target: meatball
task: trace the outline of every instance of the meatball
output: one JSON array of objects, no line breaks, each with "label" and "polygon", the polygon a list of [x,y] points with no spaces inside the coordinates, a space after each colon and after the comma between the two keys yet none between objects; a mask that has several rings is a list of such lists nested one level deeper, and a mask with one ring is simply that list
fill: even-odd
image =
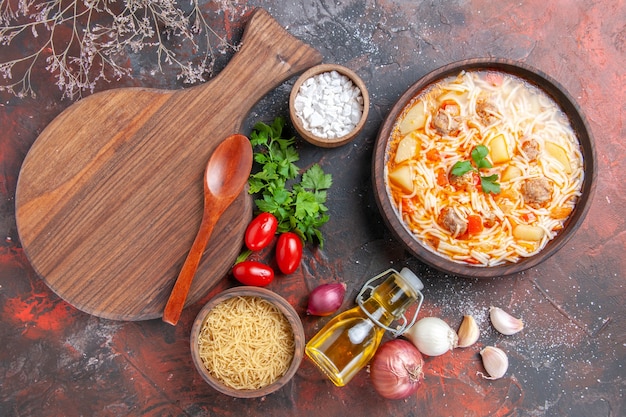
[{"label": "meatball", "polygon": [[476,104],[476,113],[479,118],[481,122],[484,126],[488,126],[498,121],[497,110],[495,106],[484,99],[479,99]]},{"label": "meatball", "polygon": [[534,139],[527,139],[522,142],[520,147],[522,151],[530,161],[536,160],[540,152],[539,143]]},{"label": "meatball", "polygon": [[443,228],[451,233],[453,237],[459,236],[465,233],[467,229],[467,220],[459,215],[455,210],[450,207],[444,207],[440,213],[438,218],[438,222]]},{"label": "meatball", "polygon": [[455,105],[447,105],[444,107],[439,109],[437,113],[433,118],[433,123],[434,127],[440,135],[452,135],[458,132],[461,124],[458,116],[460,115],[460,110],[459,106]]},{"label": "meatball", "polygon": [[477,189],[477,179],[475,174],[473,171],[469,171],[460,176],[450,173],[448,177],[449,182],[456,190],[465,191],[473,191]]},{"label": "meatball", "polygon": [[538,207],[550,200],[552,192],[552,186],[549,180],[543,176],[539,178],[533,178],[528,180],[523,183],[520,190],[526,203],[534,207]]}]

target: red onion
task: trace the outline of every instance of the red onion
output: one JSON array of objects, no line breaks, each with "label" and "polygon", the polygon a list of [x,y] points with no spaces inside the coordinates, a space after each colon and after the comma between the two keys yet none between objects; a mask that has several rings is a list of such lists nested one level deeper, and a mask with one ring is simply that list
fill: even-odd
[{"label": "red onion", "polygon": [[332,314],[339,309],[343,301],[346,290],[346,285],[343,283],[330,283],[326,284],[323,284],[317,287],[310,293],[308,301],[307,314],[319,316],[327,316]]},{"label": "red onion", "polygon": [[387,342],[380,346],[370,365],[370,377],[376,391],[382,396],[388,399],[403,399],[415,393],[423,380],[424,376],[422,368],[424,363],[422,355],[412,343],[403,339],[395,339]]}]

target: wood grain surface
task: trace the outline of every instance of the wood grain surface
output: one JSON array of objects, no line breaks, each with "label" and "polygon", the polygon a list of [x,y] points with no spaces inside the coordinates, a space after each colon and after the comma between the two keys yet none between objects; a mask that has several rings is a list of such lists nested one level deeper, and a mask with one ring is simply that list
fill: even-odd
[{"label": "wood grain surface", "polygon": [[[21,169],[16,192],[16,216],[19,235],[28,258],[37,272],[58,295],[81,310],[101,317],[120,320],[140,320],[160,317],[173,284],[198,229],[202,214],[202,178],[206,162],[217,145],[229,134],[237,133],[247,113],[258,100],[286,79],[320,62],[322,54],[288,34],[267,12],[259,9],[252,16],[246,27],[241,47],[224,70],[208,83],[187,90],[173,91],[132,88],[111,90],[93,95],[72,105],[49,124],[37,139],[28,153]],[[252,214],[252,201],[245,190],[219,221],[205,252],[187,300],[187,306],[205,295],[226,273],[241,249],[243,232]]]}]

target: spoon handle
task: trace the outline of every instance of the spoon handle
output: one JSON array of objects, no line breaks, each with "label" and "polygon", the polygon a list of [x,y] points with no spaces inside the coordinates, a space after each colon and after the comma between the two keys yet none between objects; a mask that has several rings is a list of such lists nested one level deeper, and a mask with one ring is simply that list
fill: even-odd
[{"label": "spoon handle", "polygon": [[211,216],[203,216],[200,227],[172,290],[164,310],[162,320],[172,325],[176,325],[180,317],[192,282],[209,239],[219,216],[209,215]]}]

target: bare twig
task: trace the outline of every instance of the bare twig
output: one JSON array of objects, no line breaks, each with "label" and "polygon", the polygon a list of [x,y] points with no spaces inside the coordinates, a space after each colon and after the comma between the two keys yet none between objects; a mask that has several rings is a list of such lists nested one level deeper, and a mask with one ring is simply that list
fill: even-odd
[{"label": "bare twig", "polygon": [[[67,98],[72,99],[79,97],[86,91],[93,92],[98,81],[131,76],[132,69],[121,63],[129,52],[138,53],[144,50],[155,50],[159,69],[163,72],[163,64],[178,68],[178,77],[185,83],[197,83],[212,75],[215,53],[211,39],[218,39],[218,50],[236,49],[210,27],[200,9],[199,0],[190,0],[191,11],[187,12],[180,8],[177,0],[46,0],[22,0],[15,2],[8,0],[0,0],[0,47],[5,47],[29,36],[37,46],[22,56],[0,61],[0,91],[7,91],[19,97],[36,96],[31,80],[34,69],[40,65],[56,76],[56,84]],[[190,47],[195,55],[187,59],[181,59],[170,45],[172,39],[176,39],[181,48]]]}]

